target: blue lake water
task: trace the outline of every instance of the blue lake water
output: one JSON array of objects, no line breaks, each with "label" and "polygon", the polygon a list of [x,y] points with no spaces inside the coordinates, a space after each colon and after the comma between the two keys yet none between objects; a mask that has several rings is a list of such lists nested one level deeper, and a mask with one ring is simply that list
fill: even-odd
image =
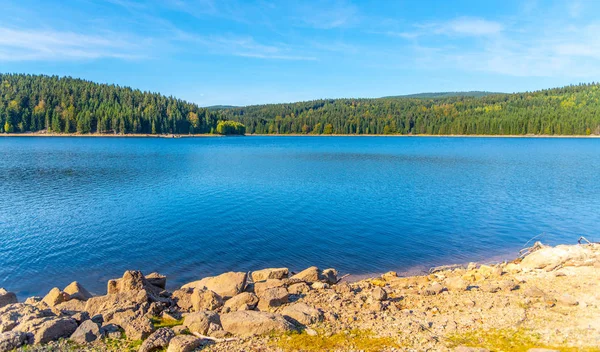
[{"label": "blue lake water", "polygon": [[42,138],[0,138],[0,287],[17,292],[20,297],[45,294],[53,286],[63,287],[75,279],[97,294],[105,293],[107,279],[121,276],[127,268],[166,274],[170,288],[211,274],[285,266],[297,271],[311,265],[337,268],[343,273],[364,274],[513,256],[531,238],[545,232],[541,239],[549,243],[575,243],[580,235],[600,241],[600,139],[312,137],[155,138]]}]

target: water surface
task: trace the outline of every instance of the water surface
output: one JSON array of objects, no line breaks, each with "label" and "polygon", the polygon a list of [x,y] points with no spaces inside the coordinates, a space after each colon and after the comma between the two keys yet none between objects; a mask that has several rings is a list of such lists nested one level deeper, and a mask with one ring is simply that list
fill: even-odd
[{"label": "water surface", "polygon": [[530,238],[545,232],[541,238],[548,243],[575,243],[581,233],[590,239],[600,240],[600,139],[309,137],[257,137],[160,139],[148,138],[42,138],[0,138],[0,286],[16,292],[19,296],[42,295],[54,286],[63,287],[75,279],[97,294],[105,293],[106,281],[130,269],[167,274],[170,288],[205,276],[232,270],[243,271],[283,265],[297,271],[311,265],[337,268],[344,273],[362,274],[513,256]]}]

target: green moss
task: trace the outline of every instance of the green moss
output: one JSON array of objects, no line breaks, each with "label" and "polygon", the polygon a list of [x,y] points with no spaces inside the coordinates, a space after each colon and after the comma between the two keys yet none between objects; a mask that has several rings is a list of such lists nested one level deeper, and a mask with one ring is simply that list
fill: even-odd
[{"label": "green moss", "polygon": [[471,347],[479,347],[488,349],[497,352],[525,352],[531,348],[539,348],[556,349],[565,352],[573,352],[577,351],[588,352],[600,352],[600,348],[596,347],[582,348],[559,346],[552,346],[546,345],[541,342],[541,336],[533,331],[522,328],[517,329],[506,329],[474,330],[448,335],[447,338],[452,342],[454,346],[463,345]]},{"label": "green moss", "polygon": [[371,352],[380,351],[386,348],[399,347],[395,340],[389,337],[377,337],[370,331],[353,330],[348,333],[340,333],[325,337],[322,333],[317,336],[311,336],[305,333],[290,333],[281,337],[277,343],[277,346],[285,351],[304,351],[308,352],[313,351],[356,350]]},{"label": "green moss", "polygon": [[151,321],[156,329],[164,327],[172,327],[176,326],[184,324],[183,323],[183,319],[179,320],[166,319],[159,317],[156,316],[151,318]]}]

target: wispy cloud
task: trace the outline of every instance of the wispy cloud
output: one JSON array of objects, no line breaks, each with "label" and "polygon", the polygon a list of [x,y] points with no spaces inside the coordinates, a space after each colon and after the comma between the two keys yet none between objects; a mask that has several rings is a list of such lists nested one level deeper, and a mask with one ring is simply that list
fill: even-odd
[{"label": "wispy cloud", "polygon": [[90,35],[64,31],[44,30],[28,30],[0,27],[0,61],[53,60],[76,60],[106,58],[131,59],[141,58],[143,54],[137,51],[139,48],[138,44],[122,39],[115,33],[106,33],[102,36],[98,35]]},{"label": "wispy cloud", "polygon": [[341,0],[331,0],[329,1],[324,0],[311,4],[305,4],[291,9],[300,25],[311,27],[317,29],[332,29],[352,26],[357,24],[360,20],[359,14],[360,12],[358,8],[350,2]]},{"label": "wispy cloud", "polygon": [[480,37],[497,35],[504,31],[504,27],[500,22],[488,20],[482,18],[461,17],[443,22],[430,22],[413,24],[413,30],[399,31],[392,30],[373,32],[394,37],[399,37],[407,39],[413,39],[422,37],[442,35],[451,36]]}]

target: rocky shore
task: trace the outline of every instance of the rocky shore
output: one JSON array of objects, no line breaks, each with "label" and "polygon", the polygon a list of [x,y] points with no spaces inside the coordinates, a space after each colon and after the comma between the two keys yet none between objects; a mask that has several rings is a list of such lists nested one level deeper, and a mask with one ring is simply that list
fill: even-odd
[{"label": "rocky shore", "polygon": [[563,245],[551,247],[535,244],[523,258],[495,265],[470,264],[433,268],[428,275],[401,277],[392,272],[377,277],[350,283],[339,280],[336,270],[311,267],[294,274],[286,268],[269,268],[248,273],[231,272],[191,282],[172,292],[165,290],[167,277],[156,273],[145,275],[138,271],[126,271],[121,278],[107,281],[107,295],[93,296],[76,281],[64,288],[52,288],[45,297],[31,297],[20,303],[14,293],[0,288],[0,351],[166,351],[170,352],[205,351],[459,351],[600,351],[600,244]]}]

